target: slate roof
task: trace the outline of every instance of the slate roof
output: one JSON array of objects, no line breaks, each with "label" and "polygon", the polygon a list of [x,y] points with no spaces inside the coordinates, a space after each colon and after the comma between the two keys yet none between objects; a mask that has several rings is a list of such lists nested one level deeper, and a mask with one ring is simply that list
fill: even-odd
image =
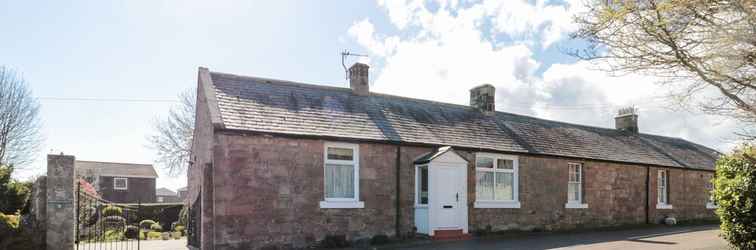
[{"label": "slate roof", "polygon": [[177,193],[169,189],[165,188],[160,188],[156,190],[156,195],[159,196],[177,196]]},{"label": "slate roof", "polygon": [[159,177],[158,176],[153,166],[149,164],[118,163],[112,162],[82,161],[75,161],[76,172],[81,175],[94,175],[103,176],[126,177],[155,178]]},{"label": "slate roof", "polygon": [[354,96],[350,89],[212,72],[203,78],[201,68],[200,79],[213,84],[204,90],[211,105],[211,113],[217,113],[216,125],[226,129],[287,134],[427,144],[491,150],[506,152],[560,156],[685,168],[712,169],[719,153],[712,149],[681,139],[645,134],[634,134],[613,129],[579,125],[502,112],[487,116],[468,106],[401,97],[371,92],[369,96]]}]

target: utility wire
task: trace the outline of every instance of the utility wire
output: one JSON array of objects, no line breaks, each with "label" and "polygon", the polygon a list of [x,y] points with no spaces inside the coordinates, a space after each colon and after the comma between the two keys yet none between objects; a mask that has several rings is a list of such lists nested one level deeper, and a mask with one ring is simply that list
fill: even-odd
[{"label": "utility wire", "polygon": [[179,100],[165,99],[143,99],[121,98],[97,98],[75,97],[40,97],[37,99],[44,101],[63,101],[86,102],[130,102],[135,103],[139,102],[146,103],[179,103]]}]

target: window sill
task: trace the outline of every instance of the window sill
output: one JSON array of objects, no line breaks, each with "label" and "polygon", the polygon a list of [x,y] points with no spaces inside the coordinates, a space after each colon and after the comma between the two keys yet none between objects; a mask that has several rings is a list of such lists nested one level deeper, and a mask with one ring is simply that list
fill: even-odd
[{"label": "window sill", "polygon": [[717,209],[718,207],[718,206],[712,203],[706,203],[706,208],[709,209]]},{"label": "window sill", "polygon": [[665,204],[657,203],[656,205],[656,209],[673,209],[673,206],[670,204]]},{"label": "window sill", "polygon": [[586,209],[588,208],[588,204],[584,203],[569,202],[565,204],[565,208],[572,209]]},{"label": "window sill", "polygon": [[364,202],[360,201],[321,201],[320,204],[320,208],[364,208]]},{"label": "window sill", "polygon": [[413,207],[416,208],[427,209],[428,207],[428,205],[417,205],[417,204]]},{"label": "window sill", "polygon": [[520,208],[521,205],[519,201],[477,201],[473,204],[475,208]]}]

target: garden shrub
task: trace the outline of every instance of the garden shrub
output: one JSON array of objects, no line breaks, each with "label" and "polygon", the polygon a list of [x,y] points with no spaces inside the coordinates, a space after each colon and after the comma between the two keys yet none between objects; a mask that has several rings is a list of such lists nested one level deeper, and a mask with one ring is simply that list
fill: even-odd
[{"label": "garden shrub", "polygon": [[178,224],[183,225],[187,225],[188,221],[188,208],[187,206],[183,206],[179,213]]},{"label": "garden shrub", "polygon": [[155,223],[150,226],[150,230],[158,232],[161,232],[163,230],[162,225],[161,227],[159,223]]},{"label": "garden shrub", "polygon": [[156,222],[152,220],[143,220],[139,222],[139,227],[142,229],[150,229],[150,227],[154,224],[156,224]]},{"label": "garden shrub", "polygon": [[19,220],[20,216],[16,214],[11,214],[5,215],[7,214],[0,213],[0,227],[6,226],[10,229],[17,229],[19,225]]},{"label": "garden shrub", "polygon": [[121,241],[124,237],[124,232],[120,230],[116,229],[112,229],[110,230],[106,230],[104,233],[104,240],[107,241]]},{"label": "garden shrub", "polygon": [[325,237],[323,241],[321,241],[320,246],[322,248],[341,248],[348,247],[349,243],[346,239],[346,235],[329,235]]},{"label": "garden shrub", "polygon": [[124,234],[124,236],[128,239],[137,239],[139,228],[136,226],[129,225],[128,227],[127,225]]},{"label": "garden shrub", "polygon": [[161,235],[162,240],[169,240],[171,235],[170,234],[169,232],[163,232]]},{"label": "garden shrub", "polygon": [[172,232],[171,234],[172,238],[176,239],[180,239],[183,236],[182,233],[178,232]]},{"label": "garden shrub", "polygon": [[715,201],[718,206],[716,212],[720,219],[721,223],[722,236],[736,249],[756,249],[756,147],[750,146],[743,146],[731,153],[720,158],[717,162],[713,196]]},{"label": "garden shrub", "polygon": [[388,236],[383,234],[379,234],[374,236],[373,236],[370,241],[370,244],[373,245],[382,245],[388,243],[389,243],[390,240]]},{"label": "garden shrub", "polygon": [[24,182],[15,180],[11,177],[14,170],[13,166],[4,165],[0,164],[0,198],[3,198],[0,202],[0,213],[11,214],[16,213],[22,209],[27,202],[27,200],[31,193],[32,183],[31,181]]},{"label": "garden shrub", "polygon": [[182,237],[183,236],[185,235],[185,227],[180,225],[179,225],[175,227],[174,231],[180,233]]},{"label": "garden shrub", "polygon": [[122,208],[110,205],[108,205],[102,209],[102,214],[107,217],[110,216],[122,216],[123,212]]},{"label": "garden shrub", "polygon": [[162,233],[158,232],[148,232],[147,235],[147,239],[151,240],[156,239],[161,239],[162,237]]}]

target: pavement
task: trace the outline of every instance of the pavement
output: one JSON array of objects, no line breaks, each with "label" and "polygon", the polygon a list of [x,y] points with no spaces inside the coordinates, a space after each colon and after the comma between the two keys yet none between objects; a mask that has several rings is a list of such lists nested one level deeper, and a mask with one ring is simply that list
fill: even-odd
[{"label": "pavement", "polygon": [[393,246],[387,248],[394,249],[437,249],[441,250],[452,249],[479,249],[483,250],[492,249],[577,249],[585,250],[604,249],[642,250],[651,249],[686,249],[709,250],[729,249],[726,242],[718,236],[720,232],[718,225],[706,225],[704,226],[667,226],[620,230],[611,230],[584,232],[552,233],[531,233],[497,237],[478,238],[465,241],[439,242],[410,246]]}]

